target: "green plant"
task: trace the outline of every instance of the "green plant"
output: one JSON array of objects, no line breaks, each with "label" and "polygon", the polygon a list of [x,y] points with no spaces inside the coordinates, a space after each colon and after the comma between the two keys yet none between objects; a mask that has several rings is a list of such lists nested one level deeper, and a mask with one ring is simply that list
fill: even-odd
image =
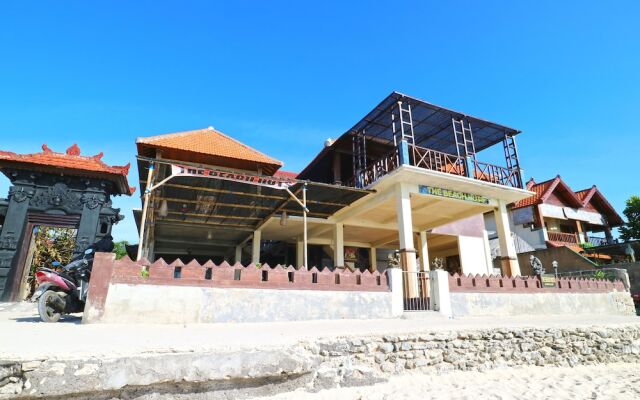
[{"label": "green plant", "polygon": [[605,271],[600,270],[596,270],[598,271],[595,271],[594,276],[595,279],[604,279],[606,278],[606,274]]},{"label": "green plant", "polygon": [[640,239],[640,197],[633,194],[626,202],[626,206],[623,212],[626,217],[628,221],[626,225],[619,228],[620,236],[624,241],[628,241],[632,239]]},{"label": "green plant", "polygon": [[53,227],[42,226],[35,228],[33,233],[34,237],[34,249],[33,256],[30,267],[30,272],[28,280],[29,290],[28,297],[35,291],[37,281],[34,278],[35,273],[38,268],[45,267],[51,268],[54,261],[60,262],[61,265],[68,264],[72,258],[76,243],[76,229],[63,227]]},{"label": "green plant", "polygon": [[595,247],[593,243],[589,242],[582,242],[581,244],[580,242],[580,247],[584,248],[582,249],[587,249]]},{"label": "green plant", "polygon": [[149,276],[149,270],[147,266],[143,266],[140,271],[140,276],[143,278],[148,278]]},{"label": "green plant", "polygon": [[127,255],[126,246],[127,245],[129,244],[128,241],[120,241],[114,243],[114,247],[113,251],[116,255],[116,260],[120,259]]}]

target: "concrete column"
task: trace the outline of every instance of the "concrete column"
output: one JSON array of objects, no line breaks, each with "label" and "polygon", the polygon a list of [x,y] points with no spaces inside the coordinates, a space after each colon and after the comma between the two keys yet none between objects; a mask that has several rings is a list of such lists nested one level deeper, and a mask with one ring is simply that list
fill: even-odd
[{"label": "concrete column", "polygon": [[[295,268],[299,268],[302,267],[304,263],[304,244],[303,240],[297,240],[296,243],[296,263]],[[305,267],[308,269],[308,266],[304,266]]]},{"label": "concrete column", "polygon": [[406,290],[405,297],[413,298],[418,296],[417,263],[414,245],[413,231],[411,209],[410,194],[407,186],[400,184],[397,189],[396,211],[397,213],[400,249],[399,250],[401,268],[405,271],[405,281],[404,285]]},{"label": "concrete column", "polygon": [[345,267],[344,258],[344,227],[342,223],[335,223],[333,230],[333,238],[334,262],[334,267]]},{"label": "concrete column", "polygon": [[501,261],[503,274],[509,276],[520,276],[521,274],[516,252],[512,237],[509,221],[508,211],[504,200],[498,200],[498,207],[494,212],[501,253]]},{"label": "concrete column", "polygon": [[400,264],[405,271],[415,272],[417,270],[416,251],[414,247],[410,196],[408,188],[401,183],[398,188],[396,207],[398,225],[400,248]]},{"label": "concrete column", "polygon": [[605,226],[604,230],[606,241],[607,239],[607,244],[609,244],[613,243],[613,238],[611,229],[609,226]]},{"label": "concrete column", "polygon": [[492,276],[493,272],[493,262],[492,258],[490,245],[488,233],[486,229],[484,230],[483,231],[483,240],[485,259],[486,264],[487,268],[487,274]]},{"label": "concrete column", "polygon": [[375,247],[371,247],[369,250],[370,267],[370,271],[373,272],[377,271],[377,250]]},{"label": "concrete column", "polygon": [[430,293],[430,307],[433,311],[437,311],[445,316],[450,317],[452,316],[452,310],[448,279],[449,275],[447,271],[440,270],[429,271]]},{"label": "concrete column", "polygon": [[235,263],[242,263],[241,256],[242,258],[242,247],[243,246],[239,245],[235,247]]},{"label": "concrete column", "polygon": [[430,271],[429,258],[427,238],[427,231],[420,231],[420,255],[421,265],[422,271]]},{"label": "concrete column", "polygon": [[403,315],[404,309],[404,297],[403,293],[402,270],[399,268],[387,268],[386,271],[387,277],[392,294],[392,317],[398,317]]},{"label": "concrete column", "polygon": [[253,235],[252,244],[252,263],[256,264],[260,262],[261,236],[261,232],[260,230],[256,230]]}]

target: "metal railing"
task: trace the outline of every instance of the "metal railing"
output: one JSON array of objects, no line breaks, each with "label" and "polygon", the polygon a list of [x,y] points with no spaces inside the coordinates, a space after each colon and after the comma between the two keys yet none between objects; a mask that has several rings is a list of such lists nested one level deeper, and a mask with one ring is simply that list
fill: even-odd
[{"label": "metal railing", "polygon": [[478,161],[474,161],[474,178],[480,180],[510,187],[522,188],[521,175],[519,169],[513,168],[512,169]]},{"label": "metal railing", "polygon": [[458,156],[414,145],[408,145],[412,149],[411,153],[412,157],[412,165],[418,167],[441,172],[462,176],[466,176],[466,165],[462,156]]},{"label": "metal railing", "polygon": [[429,285],[429,277],[428,272],[416,271],[402,271],[403,283],[404,309],[406,311],[426,311],[430,310]]},{"label": "metal railing", "polygon": [[[467,177],[504,186],[523,188],[520,170],[516,168],[508,168],[473,160],[468,165],[465,157],[442,152],[414,145],[409,145],[409,161],[412,166],[450,174]],[[398,168],[400,166],[398,148],[394,148],[391,152],[370,164],[345,183],[346,186],[363,188],[370,185],[383,176]]]},{"label": "metal railing", "polygon": [[595,246],[602,246],[610,244],[611,244],[615,241],[605,238],[601,237],[588,236],[588,242],[589,242]]},{"label": "metal railing", "polygon": [[399,162],[398,149],[394,147],[393,151],[384,156],[372,163],[364,170],[358,173],[344,184],[347,186],[362,188],[367,186],[376,181],[383,176],[398,168]]},{"label": "metal railing", "polygon": [[575,234],[568,233],[554,232],[548,232],[548,235],[549,241],[552,241],[573,244],[578,244],[578,240]]}]

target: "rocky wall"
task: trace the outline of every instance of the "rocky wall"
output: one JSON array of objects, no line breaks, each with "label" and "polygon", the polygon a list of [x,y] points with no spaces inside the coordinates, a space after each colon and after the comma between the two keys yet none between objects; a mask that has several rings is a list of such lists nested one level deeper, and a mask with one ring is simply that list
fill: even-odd
[{"label": "rocky wall", "polygon": [[619,362],[640,363],[640,323],[626,326],[581,328],[519,328],[441,332],[425,332],[397,335],[329,338],[311,343],[298,343],[277,348],[262,348],[258,343],[254,349],[230,350],[211,353],[148,354],[118,359],[34,360],[27,362],[0,361],[0,398],[29,397],[92,398],[130,397],[152,393],[211,393],[217,398],[243,398],[292,390],[302,387],[312,391],[330,387],[370,384],[388,379],[392,375],[417,370],[438,373],[454,370],[486,370],[524,365],[550,366],[572,366]]}]

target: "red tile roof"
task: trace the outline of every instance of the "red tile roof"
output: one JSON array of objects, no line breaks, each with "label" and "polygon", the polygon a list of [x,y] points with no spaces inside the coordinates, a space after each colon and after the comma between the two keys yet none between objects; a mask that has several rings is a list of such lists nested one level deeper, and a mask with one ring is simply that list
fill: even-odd
[{"label": "red tile roof", "polygon": [[544,203],[556,189],[560,190],[569,203],[575,207],[582,207],[582,204],[579,198],[563,180],[559,175],[552,179],[537,184],[532,178],[527,183],[526,188],[535,193],[533,196],[513,203],[513,208],[521,208]]},{"label": "red tile roof", "polygon": [[161,135],[144,138],[138,138],[136,142],[139,146],[144,145],[151,146],[156,148],[178,150],[206,155],[247,161],[279,167],[283,165],[281,161],[274,159],[210,127],[209,128]]},{"label": "red tile roof", "polygon": [[130,166],[130,164],[123,166],[110,166],[102,162],[103,152],[93,156],[81,156],[79,147],[75,144],[68,148],[65,153],[60,153],[52,151],[45,143],[42,147],[43,152],[30,154],[19,154],[7,151],[0,151],[0,165],[9,166],[24,169],[34,169],[46,171],[53,170],[61,170],[71,175],[76,174],[82,176],[94,176],[103,177],[117,184],[121,194],[131,195],[135,190],[135,188],[129,187],[127,177]]},{"label": "red tile roof", "polygon": [[576,208],[584,208],[593,200],[597,201],[599,208],[608,219],[610,226],[619,226],[624,224],[624,221],[613,207],[595,185],[590,188],[574,192],[558,175],[553,179],[539,183],[537,183],[532,179],[527,182],[527,189],[532,191],[536,194],[528,198],[513,203],[512,208],[521,208],[540,204],[544,203],[555,190],[560,191],[563,196],[570,205]]},{"label": "red tile roof", "polygon": [[298,173],[287,171],[279,170],[274,173],[274,176],[279,177],[287,178],[291,178],[293,179],[297,178]]}]

